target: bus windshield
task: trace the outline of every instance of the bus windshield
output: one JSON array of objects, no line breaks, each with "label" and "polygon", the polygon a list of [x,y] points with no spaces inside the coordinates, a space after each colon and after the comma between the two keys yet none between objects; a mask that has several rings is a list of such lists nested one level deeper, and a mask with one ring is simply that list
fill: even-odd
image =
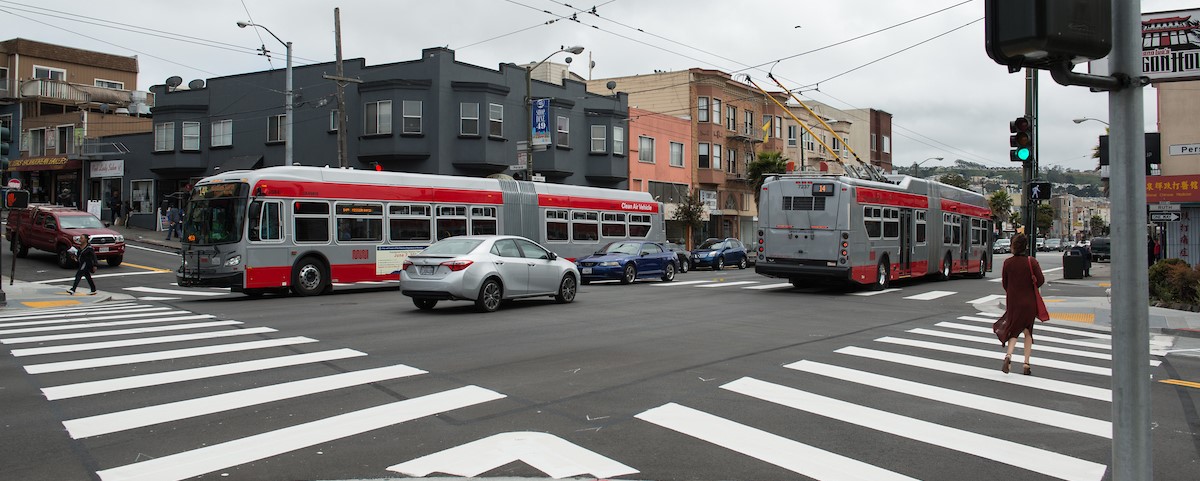
[{"label": "bus windshield", "polygon": [[193,191],[184,220],[184,238],[187,242],[195,244],[216,244],[240,242],[247,203],[248,186],[243,183],[200,185]]}]

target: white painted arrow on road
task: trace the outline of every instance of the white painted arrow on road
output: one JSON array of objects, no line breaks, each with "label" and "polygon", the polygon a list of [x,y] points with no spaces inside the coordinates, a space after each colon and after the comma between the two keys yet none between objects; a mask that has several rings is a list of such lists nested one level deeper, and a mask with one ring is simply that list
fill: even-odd
[{"label": "white painted arrow on road", "polygon": [[473,477],[515,461],[522,461],[554,478],[558,479],[587,474],[597,478],[606,478],[637,473],[637,470],[566,441],[552,434],[533,432],[510,432],[499,434],[388,467],[388,470],[411,476],[424,477],[436,472],[466,477]]}]

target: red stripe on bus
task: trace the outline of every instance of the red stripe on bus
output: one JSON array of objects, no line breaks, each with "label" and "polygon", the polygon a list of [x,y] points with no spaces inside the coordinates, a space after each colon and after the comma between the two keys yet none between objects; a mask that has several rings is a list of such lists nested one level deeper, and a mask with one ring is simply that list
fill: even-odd
[{"label": "red stripe on bus", "polygon": [[857,193],[857,202],[861,204],[873,204],[899,207],[928,208],[929,203],[927,197],[923,195],[876,189],[864,187],[858,187],[856,191]]},{"label": "red stripe on bus", "polygon": [[586,209],[635,212],[644,213],[659,213],[659,203],[623,200],[588,198],[573,196],[546,194],[538,194],[538,203],[540,207],[552,207]]},{"label": "red stripe on bus", "polygon": [[291,267],[287,266],[263,267],[251,267],[247,266],[245,273],[245,278],[244,287],[249,289],[262,288],[275,288],[286,287],[290,285]]},{"label": "red stripe on bus", "polygon": [[954,212],[967,215],[979,217],[990,217],[991,213],[990,208],[981,207],[946,199],[941,199],[941,209],[945,212]]},{"label": "red stripe on bus", "polygon": [[420,187],[358,184],[348,184],[278,180],[261,180],[256,184],[255,189],[261,188],[264,196],[323,199],[340,199],[386,201],[402,201],[499,205],[503,203],[502,193],[498,191],[489,191]]},{"label": "red stripe on bus", "polygon": [[[331,266],[330,279],[336,283],[351,283],[369,281],[393,281],[398,279],[398,274],[376,274],[376,267],[374,263],[364,264],[335,264]],[[276,288],[291,286],[290,278],[292,270],[291,266],[261,266],[247,269],[246,273],[245,288]]]}]

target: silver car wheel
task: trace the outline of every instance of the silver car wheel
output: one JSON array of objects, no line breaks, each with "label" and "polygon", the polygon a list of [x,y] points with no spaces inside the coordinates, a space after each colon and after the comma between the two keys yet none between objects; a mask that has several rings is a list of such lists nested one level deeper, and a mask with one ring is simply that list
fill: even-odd
[{"label": "silver car wheel", "polygon": [[484,282],[480,289],[479,297],[476,302],[477,309],[483,312],[494,312],[499,308],[502,298],[502,288],[499,282],[494,279],[489,279]]},{"label": "silver car wheel", "polygon": [[560,282],[559,291],[555,298],[556,302],[561,303],[569,303],[573,301],[577,293],[577,285],[574,277],[570,274],[566,274]]}]

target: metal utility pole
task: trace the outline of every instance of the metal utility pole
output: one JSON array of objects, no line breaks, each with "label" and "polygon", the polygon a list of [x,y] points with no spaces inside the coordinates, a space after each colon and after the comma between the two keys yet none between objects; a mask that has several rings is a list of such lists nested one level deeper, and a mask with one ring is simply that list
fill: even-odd
[{"label": "metal utility pole", "polygon": [[362,83],[360,79],[345,78],[344,71],[340,30],[340,8],[334,8],[335,35],[336,65],[336,76],[323,75],[324,79],[335,80],[338,111],[337,118],[337,150],[340,168],[349,168],[347,140],[348,117],[345,100],[345,84],[349,82]]},{"label": "metal utility pole", "polygon": [[1031,127],[1035,143],[1032,147],[1034,153],[1030,157],[1029,161],[1022,163],[1022,190],[1024,201],[1024,215],[1026,230],[1026,235],[1028,239],[1028,255],[1036,258],[1037,220],[1037,209],[1036,202],[1031,197],[1031,183],[1037,175],[1037,152],[1036,143],[1038,138],[1037,131],[1038,120],[1037,115],[1037,69],[1025,68],[1026,75],[1025,116],[1031,120]]}]

